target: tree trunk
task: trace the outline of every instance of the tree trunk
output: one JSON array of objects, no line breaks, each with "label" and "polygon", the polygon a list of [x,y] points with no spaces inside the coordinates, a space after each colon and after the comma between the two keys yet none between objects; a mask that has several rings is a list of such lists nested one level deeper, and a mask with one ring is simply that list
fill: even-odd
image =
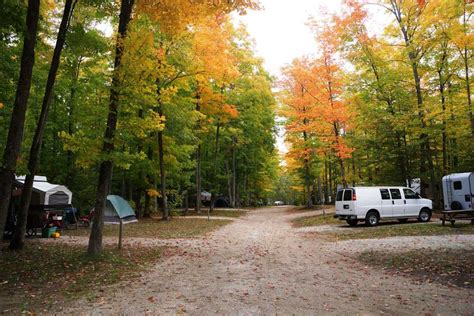
[{"label": "tree trunk", "polygon": [[[169,220],[169,214],[167,201],[166,178],[164,162],[164,158],[163,131],[159,131],[157,136],[158,138],[158,150],[159,156],[160,178],[160,188],[162,200],[161,207],[162,216],[163,220]],[[162,115],[162,113],[160,113],[160,118]]]},{"label": "tree trunk", "polygon": [[324,165],[324,204],[328,204],[329,198],[329,184],[328,177],[329,179],[328,164],[328,160],[327,156],[325,156]]},{"label": "tree trunk", "polygon": [[[470,57],[468,55],[469,51],[466,45],[463,48],[463,58],[465,74],[466,92],[468,109],[468,113],[470,121],[471,135],[474,139],[474,116],[472,108],[471,90],[470,86],[469,67],[469,61]],[[464,32],[467,37],[468,33],[468,23],[467,18],[468,14],[467,9],[467,4],[472,2],[467,0],[463,0],[463,24]]]},{"label": "tree trunk", "polygon": [[442,75],[441,71],[438,71],[439,83],[439,89],[441,101],[443,118],[442,116],[442,156],[443,174],[447,174],[448,170],[447,157],[447,143],[446,122],[445,114],[446,110],[446,99],[444,90],[445,90],[444,84],[445,84],[442,79]]},{"label": "tree trunk", "polygon": [[[307,152],[305,153],[304,162],[304,170],[305,184],[306,198],[305,196],[306,202],[306,207],[310,208],[312,207],[311,190],[310,169],[309,153]],[[308,139],[307,132],[303,130],[303,138],[305,145],[305,150],[309,150],[310,149],[306,147]],[[307,120],[306,117],[303,121],[303,125],[307,125]]]},{"label": "tree trunk", "polygon": [[145,198],[144,203],[143,217],[148,218],[150,218],[150,212],[151,198],[149,194],[148,194],[146,190],[145,189],[144,194]]},{"label": "tree trunk", "polygon": [[232,139],[232,199],[233,203],[232,208],[235,208],[236,206],[236,140],[234,136]]},{"label": "tree trunk", "polygon": [[198,213],[202,212],[201,211],[201,146],[200,143],[197,147],[196,154],[196,171],[195,175],[196,189],[196,202],[195,211]]},{"label": "tree trunk", "polygon": [[30,203],[32,188],[40,156],[40,151],[45,127],[47,119],[57,73],[60,63],[60,57],[65,41],[68,28],[74,9],[77,0],[66,0],[64,9],[51,64],[48,75],[40,116],[38,121],[30,150],[28,164],[28,172],[22,189],[22,193],[19,211],[17,215],[18,219],[17,225],[12,237],[9,248],[12,249],[22,249],[24,244],[26,230],[28,210]]},{"label": "tree trunk", "polygon": [[[196,200],[195,210],[198,215],[201,211],[201,147],[200,140],[198,140],[198,143],[195,154],[196,156],[196,163],[195,178]],[[198,90],[196,94],[196,111],[200,113],[200,100],[199,87],[196,89]],[[196,130],[199,131],[200,129],[200,120],[198,120],[196,126]]]},{"label": "tree trunk", "polygon": [[217,175],[218,157],[219,149],[220,127],[220,120],[218,119],[216,128],[215,141],[214,159],[214,167],[211,184],[212,184],[211,192],[210,211],[211,213],[214,209],[214,205],[216,197],[216,195],[218,192],[218,184],[216,180]]},{"label": "tree trunk", "polygon": [[[161,207],[162,219],[165,220],[169,220],[169,213],[167,199],[166,178],[166,174],[164,162],[164,153],[163,134],[163,130],[157,132],[158,148],[159,161],[160,175],[160,191],[162,199]],[[156,110],[159,115],[161,120],[163,117],[163,106],[161,98],[161,84],[160,79],[156,79],[157,89],[157,108]]]},{"label": "tree trunk", "polygon": [[423,98],[421,88],[421,79],[418,70],[418,62],[416,54],[412,45],[412,36],[408,32],[407,27],[402,19],[402,14],[401,9],[397,3],[393,0],[391,0],[392,8],[399,25],[401,32],[403,36],[408,57],[412,69],[415,86],[418,110],[418,114],[421,124],[422,132],[420,136],[421,146],[420,173],[423,174],[426,170],[426,162],[428,165],[428,171],[430,175],[430,183],[434,201],[435,199],[435,204],[439,204],[438,197],[436,190],[436,183],[434,169],[433,159],[429,137],[426,131],[427,127],[425,119],[423,104]]},{"label": "tree trunk", "polygon": [[35,48],[39,16],[40,0],[29,0],[26,21],[26,31],[24,35],[24,43],[22,53],[19,78],[18,80],[14,104],[2,163],[0,170],[0,240],[3,236],[4,230],[10,202],[12,187],[15,180],[15,176],[16,166],[21,146],[23,136],[26,110],[30,91],[32,74],[35,58]]},{"label": "tree trunk", "polygon": [[[71,84],[69,101],[68,122],[68,131],[69,135],[73,135],[75,131],[74,126],[74,115],[75,105],[74,101],[77,87],[77,83],[79,78],[80,68],[82,61],[82,56],[78,56],[80,57],[74,62],[74,75],[72,79],[72,84]],[[71,150],[67,150],[67,167],[68,167],[66,179],[66,186],[72,186],[74,179],[75,170],[74,165],[74,154]]]},{"label": "tree trunk", "polygon": [[227,185],[229,200],[230,207],[235,207],[232,205],[235,205],[235,202],[233,198],[232,191],[232,178],[230,169],[229,164],[230,163],[226,160],[225,164],[227,179]]},{"label": "tree trunk", "polygon": [[[107,123],[102,151],[106,155],[110,154],[114,149],[114,139],[118,116],[120,75],[121,61],[123,54],[123,44],[122,40],[126,37],[128,25],[131,19],[132,10],[134,4],[134,0],[121,0],[118,31],[116,43],[114,67],[111,90],[110,94],[109,109]],[[88,249],[88,254],[96,255],[102,251],[102,242],[103,222],[104,210],[106,199],[108,193],[111,180],[113,164],[111,160],[107,160],[101,162],[96,196],[95,209],[93,223],[89,240]]]}]

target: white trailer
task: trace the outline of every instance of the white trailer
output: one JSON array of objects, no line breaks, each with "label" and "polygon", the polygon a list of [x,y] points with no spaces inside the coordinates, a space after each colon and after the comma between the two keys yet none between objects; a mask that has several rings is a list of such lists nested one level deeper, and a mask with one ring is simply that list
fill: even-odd
[{"label": "white trailer", "polygon": [[474,208],[474,172],[466,172],[464,173],[458,173],[447,175],[442,178],[444,209],[445,211],[458,210],[466,210]]},{"label": "white trailer", "polygon": [[443,198],[444,209],[442,212],[443,215],[441,219],[444,227],[446,221],[450,221],[453,226],[457,219],[471,220],[471,223],[474,224],[474,172],[467,172],[463,173],[458,173],[447,175],[442,178]]}]

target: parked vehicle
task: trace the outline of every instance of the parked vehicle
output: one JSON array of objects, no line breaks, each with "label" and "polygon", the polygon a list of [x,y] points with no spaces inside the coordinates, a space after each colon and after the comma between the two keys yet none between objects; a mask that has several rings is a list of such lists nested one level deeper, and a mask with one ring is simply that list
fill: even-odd
[{"label": "parked vehicle", "polygon": [[431,219],[432,211],[432,200],[425,199],[411,189],[406,187],[352,187],[338,190],[336,198],[336,213],[335,217],[345,221],[351,226],[355,226],[360,221],[365,221],[366,226],[376,226],[381,219],[397,219],[402,222],[404,222],[411,218],[415,218],[423,222],[427,222]]},{"label": "parked vehicle", "polygon": [[458,210],[468,210],[474,208],[474,172],[467,172],[463,173],[459,173],[447,175],[442,178],[444,209],[445,211]]}]

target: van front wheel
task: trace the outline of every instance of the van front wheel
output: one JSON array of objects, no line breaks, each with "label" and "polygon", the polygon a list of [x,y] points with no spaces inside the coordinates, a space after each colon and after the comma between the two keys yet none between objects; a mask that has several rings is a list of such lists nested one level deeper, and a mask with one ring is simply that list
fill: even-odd
[{"label": "van front wheel", "polygon": [[379,215],[374,211],[369,211],[366,216],[365,221],[366,226],[371,226],[369,227],[377,226],[379,222]]},{"label": "van front wheel", "polygon": [[431,211],[429,209],[425,208],[424,208],[420,211],[418,219],[421,222],[429,222],[431,218]]}]

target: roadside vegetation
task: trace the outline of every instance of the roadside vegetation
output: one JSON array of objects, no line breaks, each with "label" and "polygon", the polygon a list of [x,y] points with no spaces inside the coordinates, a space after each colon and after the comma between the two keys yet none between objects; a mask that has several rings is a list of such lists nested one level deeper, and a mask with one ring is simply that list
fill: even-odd
[{"label": "roadside vegetation", "polygon": [[336,219],[335,219],[333,214],[327,214],[323,215],[320,215],[301,217],[292,220],[292,225],[295,227],[307,227],[323,225],[336,224],[346,223]]},{"label": "roadside vegetation", "polygon": [[362,253],[358,256],[358,260],[371,266],[384,269],[387,273],[407,276],[413,279],[417,283],[437,283],[449,286],[455,286],[474,289],[474,267],[472,264],[474,261],[474,250],[470,249],[440,249],[436,250],[422,249],[412,250],[414,251],[402,252],[370,251]]},{"label": "roadside vegetation", "polygon": [[325,210],[325,213],[334,213],[335,211],[335,206],[333,205],[314,205],[310,207],[302,206],[300,206],[288,209],[287,212],[292,214],[295,213],[303,213],[312,211],[321,210],[321,211]]},{"label": "roadside vegetation", "polygon": [[[424,223],[410,222],[406,223],[384,222],[376,227],[366,227],[361,223],[356,227],[343,226],[336,231],[330,231],[318,233],[318,235],[332,241],[336,241],[354,239],[364,239],[383,238],[401,236],[425,236],[440,235],[463,234],[474,234],[474,226],[468,222],[460,223],[456,223],[454,227],[449,225],[443,226],[439,223]],[[341,221],[338,222],[346,224]]]},{"label": "roadside vegetation", "polygon": [[[192,218],[192,219],[177,217],[166,221],[159,219],[149,218],[151,219],[142,219],[138,222],[125,225],[123,229],[124,238],[130,237],[166,239],[173,238],[189,238],[201,236],[232,222],[231,220],[214,219],[209,221],[205,218],[201,219]],[[76,230],[63,230],[63,234],[67,236],[89,236],[90,232],[90,228],[79,228]],[[119,225],[104,225],[104,229],[103,232],[105,237],[114,237],[118,236],[119,229]]]},{"label": "roadside vegetation", "polygon": [[14,251],[2,250],[0,257],[0,313],[11,314],[25,313],[34,314],[54,310],[58,312],[64,302],[85,297],[92,299],[99,299],[102,288],[120,281],[134,279],[143,271],[160,259],[165,251],[163,247],[146,248],[133,246],[120,251],[106,247],[100,255],[92,256],[86,254],[83,247],[69,245],[58,243],[44,243],[32,242],[27,244],[22,251]]},{"label": "roadside vegetation", "polygon": [[[213,211],[209,213],[210,217],[223,217],[238,218],[248,213],[247,212],[246,210],[221,209],[214,209]],[[203,210],[199,213],[195,212],[195,210],[191,210],[187,212],[180,212],[179,216],[180,215],[184,217],[189,216],[202,216],[207,217],[207,210]]]}]

